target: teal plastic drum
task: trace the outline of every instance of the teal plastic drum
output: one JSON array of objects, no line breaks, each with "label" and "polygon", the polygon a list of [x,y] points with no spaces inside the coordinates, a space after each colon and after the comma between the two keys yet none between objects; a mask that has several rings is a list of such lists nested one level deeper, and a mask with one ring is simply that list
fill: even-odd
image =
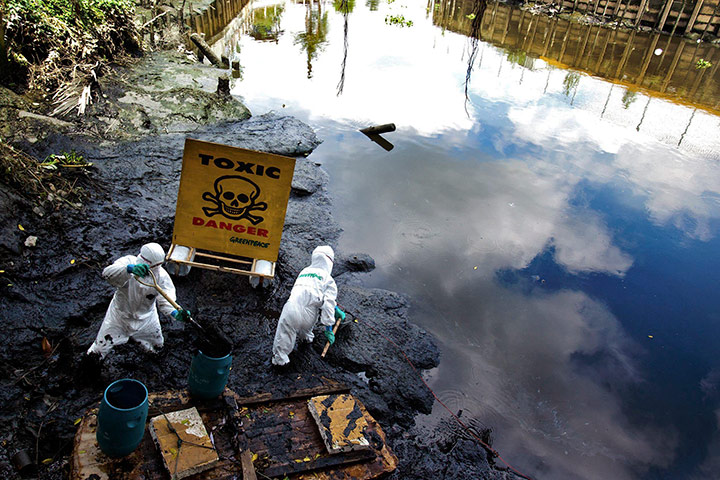
[{"label": "teal plastic drum", "polygon": [[214,358],[206,355],[199,351],[192,361],[188,380],[189,392],[194,398],[203,399],[210,399],[218,397],[224,391],[228,378],[232,363],[232,355],[229,354],[220,358]]},{"label": "teal plastic drum", "polygon": [[144,384],[134,379],[121,379],[110,384],[105,390],[97,417],[98,423],[96,437],[101,450],[110,457],[123,457],[133,452],[142,441],[145,431],[148,409],[148,391]]}]

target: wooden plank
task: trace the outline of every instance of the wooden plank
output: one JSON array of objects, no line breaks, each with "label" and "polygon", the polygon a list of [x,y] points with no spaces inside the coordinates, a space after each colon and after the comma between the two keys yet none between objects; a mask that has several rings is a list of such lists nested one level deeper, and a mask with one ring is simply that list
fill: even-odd
[{"label": "wooden plank", "polygon": [[341,395],[326,395],[313,397],[308,402],[308,408],[317,425],[328,452],[332,454],[351,451],[370,449],[370,443],[364,435],[368,425],[360,409],[357,401],[352,395],[343,394]]},{"label": "wooden plank", "polygon": [[211,468],[219,462],[219,458],[213,446],[201,417],[196,408],[192,408],[163,414],[152,418],[148,429],[160,452],[167,470],[172,478],[179,479],[205,471]]},{"label": "wooden plank", "polygon": [[276,402],[285,401],[308,398],[319,395],[338,393],[346,393],[351,390],[344,384],[325,379],[329,383],[320,386],[303,389],[298,390],[289,394],[285,395],[274,393],[263,393],[246,397],[235,397],[236,404],[239,406],[248,406],[271,402]]},{"label": "wooden plank", "polygon": [[319,457],[308,461],[302,461],[269,467],[261,472],[264,475],[271,478],[278,477],[283,477],[288,475],[308,472],[315,470],[341,466],[364,461],[375,459],[376,455],[374,451],[370,450],[362,451],[347,452],[331,455]]},{"label": "wooden plank", "polygon": [[255,469],[252,460],[252,452],[248,450],[244,450],[241,455],[241,464],[242,468],[243,480],[257,480]]}]

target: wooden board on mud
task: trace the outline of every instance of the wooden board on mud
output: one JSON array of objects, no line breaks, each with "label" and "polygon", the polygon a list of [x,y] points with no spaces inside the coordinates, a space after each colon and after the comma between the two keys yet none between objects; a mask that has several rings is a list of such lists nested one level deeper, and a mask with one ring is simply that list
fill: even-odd
[{"label": "wooden board on mud", "polygon": [[[227,388],[220,399],[199,402],[191,399],[184,390],[150,394],[149,418],[165,413],[196,407],[213,442],[220,460],[213,468],[186,478],[191,480],[243,478],[242,453],[250,457],[258,478],[265,476],[274,478],[287,476],[291,479],[299,479],[302,474],[312,471],[314,480],[365,479],[377,478],[395,470],[398,460],[387,446],[383,430],[360,403],[359,406],[367,423],[367,434],[372,448],[366,451],[329,454],[307,406],[309,397],[326,394],[348,392],[347,386],[326,380],[323,385],[286,394],[281,398],[272,394],[262,394],[242,398]],[[165,480],[169,477],[161,456],[150,435],[146,433],[141,444],[132,454],[120,459],[111,459],[100,451],[95,437],[97,426],[97,407],[88,411],[78,426],[71,461],[71,480],[120,480],[141,478]]]}]

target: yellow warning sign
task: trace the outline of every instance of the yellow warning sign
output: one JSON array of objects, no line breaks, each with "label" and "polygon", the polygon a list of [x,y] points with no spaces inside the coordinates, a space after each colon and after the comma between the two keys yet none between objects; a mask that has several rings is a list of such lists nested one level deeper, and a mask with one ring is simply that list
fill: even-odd
[{"label": "yellow warning sign", "polygon": [[293,158],[191,139],[186,139],[184,150],[182,170],[175,217],[173,243],[198,249],[276,262],[282,233],[295,163]]}]

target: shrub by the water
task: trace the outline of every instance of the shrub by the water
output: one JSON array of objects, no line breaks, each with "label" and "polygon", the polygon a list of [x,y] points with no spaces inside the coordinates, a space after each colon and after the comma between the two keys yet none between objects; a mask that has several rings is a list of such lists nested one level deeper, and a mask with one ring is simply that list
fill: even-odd
[{"label": "shrub by the water", "polygon": [[0,78],[3,85],[12,87],[17,90],[23,87],[40,88],[46,91],[53,91],[68,82],[74,81],[80,75],[97,75],[97,68],[120,55],[140,51],[137,29],[133,21],[134,7],[132,0],[7,0],[5,10],[0,18]]}]

